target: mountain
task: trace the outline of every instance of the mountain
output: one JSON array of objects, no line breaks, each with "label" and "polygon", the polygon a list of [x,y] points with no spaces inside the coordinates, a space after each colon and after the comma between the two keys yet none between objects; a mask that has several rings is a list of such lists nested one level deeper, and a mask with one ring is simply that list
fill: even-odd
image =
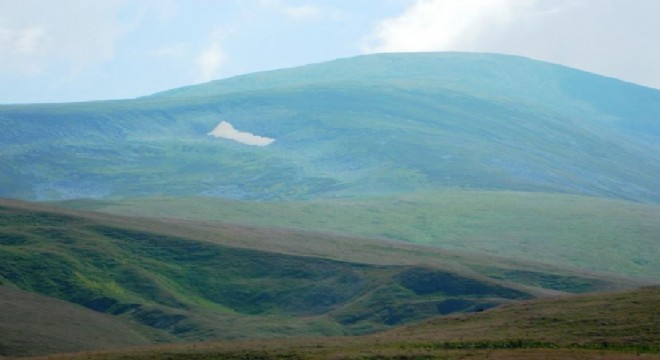
[{"label": "mountain", "polygon": [[[6,297],[0,310],[0,327],[13,335],[0,339],[0,355],[18,356],[159,342],[246,339],[219,345],[230,352],[209,354],[227,358],[305,357],[336,350],[360,357],[380,357],[378,352],[366,354],[364,349],[380,348],[386,357],[433,356],[467,355],[456,348],[472,349],[489,358],[491,348],[534,348],[553,358],[593,348],[619,359],[622,351],[657,352],[657,320],[646,321],[642,309],[653,311],[656,287],[616,296],[597,293],[658,284],[660,247],[660,91],[573,69],[514,56],[462,53],[374,54],[296,68],[245,75],[128,100],[0,106],[0,198],[0,229],[0,294]],[[348,336],[318,341],[302,350],[281,350],[307,341],[282,338],[301,336]],[[171,345],[168,357],[207,358],[207,353]],[[255,338],[274,338],[275,354]],[[158,352],[139,352],[146,357],[166,357]],[[635,323],[620,321],[627,310]],[[381,337],[359,335],[390,330]],[[448,336],[447,324],[462,338]],[[571,336],[562,341],[554,327]],[[442,320],[416,324],[434,316]],[[562,297],[587,292],[589,297]],[[411,325],[397,333],[396,326]]]},{"label": "mountain", "polygon": [[513,56],[461,53],[372,54],[290,69],[253,74],[170,91],[132,100],[64,104],[0,106],[0,146],[0,196],[33,200],[58,200],[74,198],[111,198],[156,195],[191,195],[243,199],[306,199],[400,193],[418,189],[432,190],[452,188],[566,193],[660,203],[660,120],[660,91],[556,65]]}]

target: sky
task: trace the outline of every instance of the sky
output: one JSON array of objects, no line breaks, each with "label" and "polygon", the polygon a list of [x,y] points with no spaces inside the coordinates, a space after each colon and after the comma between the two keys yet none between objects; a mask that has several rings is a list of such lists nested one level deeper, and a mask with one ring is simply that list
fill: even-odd
[{"label": "sky", "polygon": [[660,0],[0,0],[0,104],[85,101],[90,100],[132,98],[170,89],[253,72],[290,67],[348,57],[384,52],[451,51],[489,52],[513,54],[565,65],[660,89]]}]

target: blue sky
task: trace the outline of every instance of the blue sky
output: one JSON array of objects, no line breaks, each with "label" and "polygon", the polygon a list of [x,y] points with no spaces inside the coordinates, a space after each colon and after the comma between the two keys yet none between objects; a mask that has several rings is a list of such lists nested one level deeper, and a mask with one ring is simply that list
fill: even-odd
[{"label": "blue sky", "polygon": [[251,72],[294,66],[377,52],[424,51],[471,51],[515,54],[567,65],[660,89],[660,21],[660,0],[298,0],[0,0],[0,103],[62,102],[136,97],[168,89]]}]

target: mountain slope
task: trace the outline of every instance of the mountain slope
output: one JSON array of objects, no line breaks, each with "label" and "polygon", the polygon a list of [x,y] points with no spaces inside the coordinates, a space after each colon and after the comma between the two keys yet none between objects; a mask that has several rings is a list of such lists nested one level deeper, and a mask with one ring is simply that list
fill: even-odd
[{"label": "mountain slope", "polygon": [[[648,202],[660,202],[659,134],[660,91],[528,59],[488,54],[439,53],[435,54],[380,54],[228,79],[133,100],[52,105],[0,106],[0,123],[5,130],[0,135],[0,196],[28,199],[104,198],[143,195],[195,195],[250,199],[298,199],[403,192],[411,190],[449,188],[558,192],[609,197]],[[223,120],[231,123],[236,130],[274,139],[272,145],[256,147],[206,135]]]}]

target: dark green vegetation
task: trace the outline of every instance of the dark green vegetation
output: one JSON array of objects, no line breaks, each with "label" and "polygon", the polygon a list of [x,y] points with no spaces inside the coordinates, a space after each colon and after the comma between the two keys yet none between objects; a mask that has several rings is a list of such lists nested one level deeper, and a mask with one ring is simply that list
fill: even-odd
[{"label": "dark green vegetation", "polygon": [[660,287],[650,287],[634,291],[569,297],[521,302],[479,313],[440,318],[370,336],[346,338],[298,338],[273,341],[242,341],[138,348],[129,350],[87,353],[57,356],[56,359],[83,359],[91,357],[104,359],[338,359],[544,359],[660,359]]},{"label": "dark green vegetation", "polygon": [[119,214],[195,220],[209,222],[226,222],[267,227],[280,227],[401,240],[440,247],[457,251],[497,255],[556,265],[621,274],[660,281],[660,207],[606,199],[565,195],[512,192],[458,191],[444,191],[431,193],[416,193],[391,197],[369,197],[296,202],[259,202],[237,201],[209,198],[143,198],[118,201],[71,201],[59,205]]},{"label": "dark green vegetation", "polygon": [[[249,75],[132,100],[72,104],[0,106],[0,196],[42,200],[77,198],[131,197],[138,195],[196,195],[249,199],[301,199],[388,193],[425,189],[451,188],[555,192],[592,195],[649,202],[660,202],[660,138],[660,91],[563,67],[517,57],[485,54],[431,53],[371,55],[297,68]],[[277,139],[270,147],[258,148],[206,136],[222,119],[231,122],[237,129]]]},{"label": "dark green vegetation", "polygon": [[[550,267],[495,258],[478,258],[409,245],[304,232],[253,229],[236,226],[218,226],[190,223],[175,224],[97,214],[85,214],[16,201],[1,201],[0,206],[0,282],[5,285],[65,300],[120,319],[124,325],[134,324],[141,333],[146,326],[163,339],[193,340],[274,336],[363,334],[438,315],[479,311],[504,303],[550,294],[554,291],[580,292],[640,285],[633,281],[558,270]],[[50,344],[39,349],[45,352],[58,347],[37,336],[38,341]],[[7,347],[2,354],[22,354],[14,347]],[[25,327],[37,327],[26,317]],[[86,315],[78,321],[93,321]],[[106,346],[113,345],[111,337]]]}]

